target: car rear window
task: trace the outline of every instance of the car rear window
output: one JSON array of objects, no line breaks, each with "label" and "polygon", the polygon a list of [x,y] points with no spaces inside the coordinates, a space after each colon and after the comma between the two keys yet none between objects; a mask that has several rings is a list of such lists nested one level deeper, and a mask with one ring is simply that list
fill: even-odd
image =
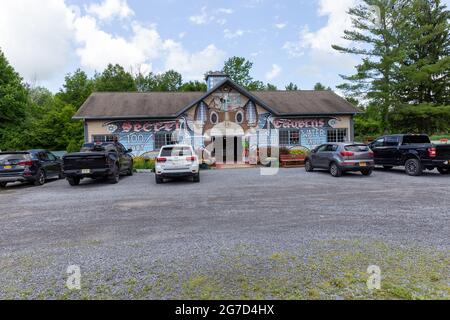
[{"label": "car rear window", "polygon": [[347,151],[356,152],[367,152],[369,151],[369,147],[365,145],[348,145],[347,147],[346,145],[344,149]]},{"label": "car rear window", "polygon": [[427,144],[431,143],[431,142],[428,136],[424,135],[407,135],[403,137],[403,144]]},{"label": "car rear window", "polygon": [[161,155],[162,157],[181,156],[192,156],[192,153],[191,148],[187,147],[166,147],[161,150]]},{"label": "car rear window", "polygon": [[9,163],[13,163],[18,162],[24,160],[29,160],[30,158],[29,154],[17,154],[11,153],[13,154],[0,154],[0,164],[8,162]]}]

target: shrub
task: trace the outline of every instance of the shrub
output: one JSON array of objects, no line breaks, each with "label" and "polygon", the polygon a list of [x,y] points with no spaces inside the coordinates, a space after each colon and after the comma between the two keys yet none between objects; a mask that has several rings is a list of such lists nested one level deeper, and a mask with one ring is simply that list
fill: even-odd
[{"label": "shrub", "polygon": [[155,167],[155,159],[151,159],[140,157],[136,157],[133,159],[134,163],[134,168],[136,169],[140,169],[153,170]]}]

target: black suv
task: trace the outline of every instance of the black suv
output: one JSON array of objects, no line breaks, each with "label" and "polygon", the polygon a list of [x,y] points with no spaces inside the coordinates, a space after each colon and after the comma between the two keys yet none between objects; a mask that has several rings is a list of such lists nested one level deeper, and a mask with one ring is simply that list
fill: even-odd
[{"label": "black suv", "polygon": [[381,165],[386,169],[390,169],[396,166],[405,166],[405,172],[409,175],[414,176],[418,176],[422,174],[424,169],[431,170],[437,169],[442,174],[450,174],[450,145],[433,145],[427,135],[398,134],[384,136],[377,139],[369,145],[373,152],[376,165]]},{"label": "black suv", "polygon": [[46,150],[28,150],[30,151],[7,152],[0,152],[0,187],[4,188],[10,182],[30,182],[37,186],[44,184],[47,178],[62,178],[62,161],[52,153]]}]

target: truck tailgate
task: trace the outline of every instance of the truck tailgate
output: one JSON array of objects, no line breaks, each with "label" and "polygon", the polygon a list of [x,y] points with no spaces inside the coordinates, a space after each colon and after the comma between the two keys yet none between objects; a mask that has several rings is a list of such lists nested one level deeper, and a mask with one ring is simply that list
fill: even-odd
[{"label": "truck tailgate", "polygon": [[66,155],[63,159],[63,164],[64,170],[71,170],[92,169],[100,169],[109,167],[107,162],[105,154],[101,153],[92,153],[86,152],[88,153],[82,153],[72,154]]}]

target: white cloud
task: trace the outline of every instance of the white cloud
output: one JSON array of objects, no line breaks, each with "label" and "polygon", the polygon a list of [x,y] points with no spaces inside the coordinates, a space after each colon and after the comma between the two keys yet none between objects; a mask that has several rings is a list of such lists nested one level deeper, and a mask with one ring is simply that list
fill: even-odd
[{"label": "white cloud", "polygon": [[204,50],[194,53],[190,53],[182,47],[182,45],[172,40],[167,40],[164,44],[164,48],[166,51],[165,70],[173,69],[183,74],[184,77],[188,80],[201,80],[206,71],[215,69],[221,63],[222,63],[225,57],[225,53],[212,44],[208,45]]},{"label": "white cloud", "polygon": [[104,0],[101,4],[96,3],[92,4],[86,7],[86,12],[91,15],[98,17],[101,20],[108,20],[116,17],[121,19],[130,17],[134,15],[134,11],[129,7],[126,0]]},{"label": "white cloud", "polygon": [[[212,44],[193,52],[186,49],[181,42],[162,38],[154,25],[144,25],[135,21],[121,19],[130,15],[130,11],[110,10],[108,14],[100,17],[91,10],[91,14],[82,15],[78,7],[68,7],[63,0],[47,0],[43,1],[27,0],[3,0],[0,12],[0,47],[15,68],[28,81],[32,80],[47,81],[64,74],[69,66],[79,65],[88,71],[102,71],[108,63],[118,63],[128,70],[132,69],[144,73],[151,72],[156,62],[163,67],[156,70],[157,72],[169,69],[177,69],[187,79],[202,79],[204,72],[218,67],[225,57],[225,53]],[[100,22],[104,19],[120,19],[121,26],[129,31],[125,37],[105,31]],[[184,34],[178,36],[183,39]]]},{"label": "white cloud", "polygon": [[273,63],[272,68],[269,72],[266,73],[266,79],[269,80],[269,81],[274,79],[280,75],[282,70],[281,67]]},{"label": "white cloud", "polygon": [[328,16],[327,25],[316,31],[310,31],[307,25],[305,26],[299,35],[299,39],[295,41],[286,42],[283,47],[291,57],[298,57],[303,55],[305,49],[310,49],[330,53],[336,53],[331,47],[332,44],[345,44],[346,40],[342,39],[345,30],[351,28],[351,19],[347,13],[348,9],[356,4],[358,0],[343,0],[339,1],[331,0],[320,0],[318,14],[319,17]]},{"label": "white cloud", "polygon": [[189,17],[189,21],[197,25],[204,25],[213,22],[222,25],[226,24],[227,20],[224,15],[230,15],[234,13],[234,9],[224,8],[220,8],[215,10],[209,11],[206,6],[203,6],[198,14]]},{"label": "white cloud", "polygon": [[278,23],[274,25],[276,27],[274,28],[280,29],[284,29],[287,25],[287,23]]},{"label": "white cloud", "polygon": [[27,81],[47,79],[60,72],[69,62],[71,57],[73,26],[75,15],[74,11],[65,4],[63,0],[49,0],[45,1],[25,0],[20,1],[14,0],[2,0],[0,6],[0,47],[10,62],[15,68]]},{"label": "white cloud", "polygon": [[224,29],[224,37],[227,39],[232,39],[240,37],[244,35],[245,31],[239,29],[234,32],[228,29]]}]

